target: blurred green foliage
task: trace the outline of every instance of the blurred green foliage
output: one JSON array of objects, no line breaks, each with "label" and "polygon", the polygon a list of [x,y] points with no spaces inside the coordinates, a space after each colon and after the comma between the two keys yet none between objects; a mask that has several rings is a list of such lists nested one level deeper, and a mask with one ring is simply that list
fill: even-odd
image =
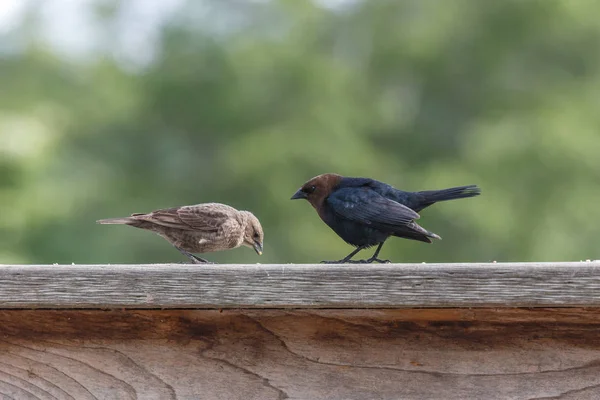
[{"label": "blurred green foliage", "polygon": [[306,1],[185,1],[161,30],[155,44],[155,58],[137,69],[113,56],[109,45],[122,2],[102,2],[96,11],[104,45],[84,60],[64,57],[45,42],[32,17],[1,40],[21,45],[20,50],[0,54],[0,263],[141,263],[186,261],[159,236],[129,227],[96,225],[94,220],[179,205],[216,201],[255,212],[265,228],[265,254],[261,257],[244,248],[207,256],[216,262],[313,262],[345,256],[351,249],[323,224],[308,203],[288,200],[299,186],[314,175],[327,172],[376,178],[406,190],[427,190],[474,183],[483,187],[482,197],[442,203],[424,211],[420,223],[444,238],[431,245],[399,239],[389,239],[381,254],[398,262],[548,261],[599,258],[600,200],[600,25],[597,19],[600,3],[589,0],[506,0],[502,1],[456,0],[350,1],[336,8]]}]

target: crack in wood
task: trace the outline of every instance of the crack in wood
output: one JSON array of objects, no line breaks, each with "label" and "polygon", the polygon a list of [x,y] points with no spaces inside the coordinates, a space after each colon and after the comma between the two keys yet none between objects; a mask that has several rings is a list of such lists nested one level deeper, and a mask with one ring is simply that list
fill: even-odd
[{"label": "crack in wood", "polygon": [[157,381],[167,389],[170,393],[169,400],[177,400],[177,396],[173,387],[157,376],[149,372],[144,366],[137,363],[130,357],[121,351],[111,348],[100,346],[95,346],[79,345],[75,346],[64,343],[58,343],[48,340],[43,340],[38,342],[50,344],[58,348],[69,348],[75,351],[83,349],[96,352],[96,351],[108,354],[112,354],[118,360],[120,364],[126,367],[128,366],[136,369],[142,372],[142,374],[149,379]]},{"label": "crack in wood", "polygon": [[[34,399],[41,400],[40,398],[36,396],[32,393],[16,385],[9,382],[4,381],[0,381],[0,392],[2,390],[1,385],[5,385],[9,387],[14,389],[16,393],[20,393],[22,392],[30,397]],[[1,393],[5,395],[7,394],[3,393]]]},{"label": "crack in wood", "polygon": [[[21,358],[33,364],[38,364],[42,366],[42,368],[46,368],[61,376],[63,378],[77,386],[83,390],[90,396],[92,400],[98,400],[88,389],[79,382],[73,378],[51,365],[46,363],[40,362],[34,359],[18,354],[14,353],[11,349],[6,350],[10,355],[14,357]],[[69,397],[74,400],[76,399],[66,392],[64,393]],[[11,343],[14,347],[19,347],[19,345]],[[59,390],[64,390],[57,386]],[[4,341],[6,343],[10,342]]]},{"label": "crack in wood", "polygon": [[[34,395],[34,392],[41,392],[46,396],[52,399],[59,400],[55,397],[42,388],[33,383],[27,381],[13,374],[9,373],[5,371],[0,371],[0,377],[5,376],[9,378],[9,380],[14,381],[13,384],[14,384],[24,390],[26,390]],[[9,382],[6,380],[1,380],[4,382]],[[16,385],[17,383],[20,385]]]},{"label": "crack in wood", "polygon": [[[81,364],[84,366],[101,375],[107,376],[114,379],[118,382],[122,382],[125,386],[125,389],[128,393],[131,398],[135,399],[137,396],[133,387],[127,383],[109,374],[104,373],[104,372],[76,359],[59,354],[46,350],[40,350],[20,344],[5,340],[0,340],[2,342],[12,345],[16,347],[22,348],[35,353],[47,354],[58,358],[71,361],[77,364]],[[96,396],[93,395],[89,389],[85,387],[82,383],[71,377],[69,377],[73,380],[80,386],[85,389],[87,393],[91,395],[93,399],[98,400]],[[32,361],[38,362],[45,365],[50,366],[50,364],[41,362],[30,358],[28,359]],[[70,376],[57,368],[55,368],[67,376]]]},{"label": "crack in wood", "polygon": [[348,367],[366,369],[384,370],[418,374],[428,374],[434,376],[473,376],[488,377],[511,376],[536,375],[565,372],[583,370],[593,368],[600,367],[600,360],[595,360],[583,365],[569,368],[548,370],[531,372],[506,373],[488,374],[483,374],[475,372],[466,374],[461,373],[443,372],[420,369],[420,370],[400,368],[389,366],[376,366],[356,364],[328,362],[320,361],[291,350],[284,339],[268,328],[255,317],[246,316],[253,322],[264,332],[276,339],[286,351],[295,356],[309,362],[324,365],[342,367]]},{"label": "crack in wood", "polygon": [[288,394],[283,390],[275,386],[271,383],[269,379],[259,374],[242,367],[222,358],[214,357],[207,354],[214,346],[214,342],[211,342],[209,346],[200,352],[200,355],[205,358],[223,364],[241,372],[247,375],[260,380],[262,385],[270,389],[275,391],[278,395],[277,400],[284,400],[289,398]]},{"label": "crack in wood", "polygon": [[[0,365],[3,365],[14,370],[23,371],[23,375],[27,375],[30,378],[42,381],[43,383],[56,391],[60,392],[61,399],[69,398],[74,400],[72,396],[50,381],[32,372],[31,368],[27,369],[5,362],[0,361]],[[57,396],[52,395],[46,390],[54,399]]]}]

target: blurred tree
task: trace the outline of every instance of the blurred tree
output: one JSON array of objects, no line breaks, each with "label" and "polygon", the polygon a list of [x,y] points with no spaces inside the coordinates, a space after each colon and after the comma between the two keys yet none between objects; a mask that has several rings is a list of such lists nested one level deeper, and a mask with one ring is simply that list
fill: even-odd
[{"label": "blurred tree", "polygon": [[59,55],[37,28],[40,18],[28,18],[20,28],[2,38],[20,50],[0,55],[0,236],[0,262],[52,263],[109,263],[185,261],[162,239],[132,228],[96,226],[94,220],[177,205],[216,201],[253,211],[265,226],[265,252],[262,258],[242,249],[208,256],[218,262],[313,262],[345,255],[349,247],[320,222],[309,205],[287,200],[304,181],[322,172],[373,177],[410,191],[477,183],[484,189],[482,197],[437,205],[423,212],[422,225],[445,238],[431,245],[392,238],[381,255],[399,262],[572,260],[598,258],[599,213],[594,205],[600,194],[600,118],[596,110],[600,71],[600,56],[596,51],[600,30],[594,16],[600,5],[591,1],[546,0],[487,2],[464,0],[347,1],[338,3],[281,1],[249,2],[215,1],[185,2],[160,30],[150,63],[135,67],[118,57],[119,37],[113,28],[126,19],[125,3],[98,1],[97,31],[101,33],[95,53],[82,60]]}]

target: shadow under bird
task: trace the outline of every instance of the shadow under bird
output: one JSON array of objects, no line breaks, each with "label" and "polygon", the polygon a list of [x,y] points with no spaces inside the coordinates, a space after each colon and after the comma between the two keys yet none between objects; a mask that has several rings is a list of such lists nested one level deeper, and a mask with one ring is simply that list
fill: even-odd
[{"label": "shadow under bird", "polygon": [[146,214],[140,213],[135,213],[128,217],[97,220],[98,224],[122,224],[153,231],[165,239],[194,263],[208,263],[210,262],[191,253],[208,253],[236,248],[243,245],[254,249],[258,254],[262,256],[264,233],[259,221],[250,211],[239,211],[228,205],[217,203],[205,203],[157,210]]},{"label": "shadow under bird", "polygon": [[[314,207],[321,219],[347,243],[357,248],[343,259],[335,261],[321,261],[325,263],[370,263],[375,262],[386,263],[391,261],[378,259],[379,252],[386,240],[391,236],[431,243],[433,239],[442,239],[438,235],[423,228],[413,221],[420,218],[418,212],[436,202],[478,196],[482,191],[475,185],[461,186],[447,189],[412,192],[402,191],[382,182],[368,178],[356,178],[327,173],[315,177],[306,182],[290,199],[305,199]],[[378,246],[371,258],[364,260],[350,260],[360,251],[374,246]]]}]

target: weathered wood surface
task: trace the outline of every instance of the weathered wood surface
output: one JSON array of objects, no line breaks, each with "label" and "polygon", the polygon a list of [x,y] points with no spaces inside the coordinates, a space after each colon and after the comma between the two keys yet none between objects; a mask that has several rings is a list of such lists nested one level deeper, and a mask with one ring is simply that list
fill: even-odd
[{"label": "weathered wood surface", "polygon": [[122,311],[78,310],[0,310],[0,399],[98,399],[153,399],[162,400],[221,399],[234,400],[269,399],[336,400],[411,399],[444,400],[483,399],[487,400],[534,399],[594,400],[600,399],[600,310],[575,308],[567,309],[530,309],[288,310],[126,310]]},{"label": "weathered wood surface", "polygon": [[563,306],[600,306],[600,261],[564,263],[408,264],[366,265],[258,265],[189,265],[175,264],[153,265],[0,265],[0,308],[288,308],[379,308],[418,307]]}]

